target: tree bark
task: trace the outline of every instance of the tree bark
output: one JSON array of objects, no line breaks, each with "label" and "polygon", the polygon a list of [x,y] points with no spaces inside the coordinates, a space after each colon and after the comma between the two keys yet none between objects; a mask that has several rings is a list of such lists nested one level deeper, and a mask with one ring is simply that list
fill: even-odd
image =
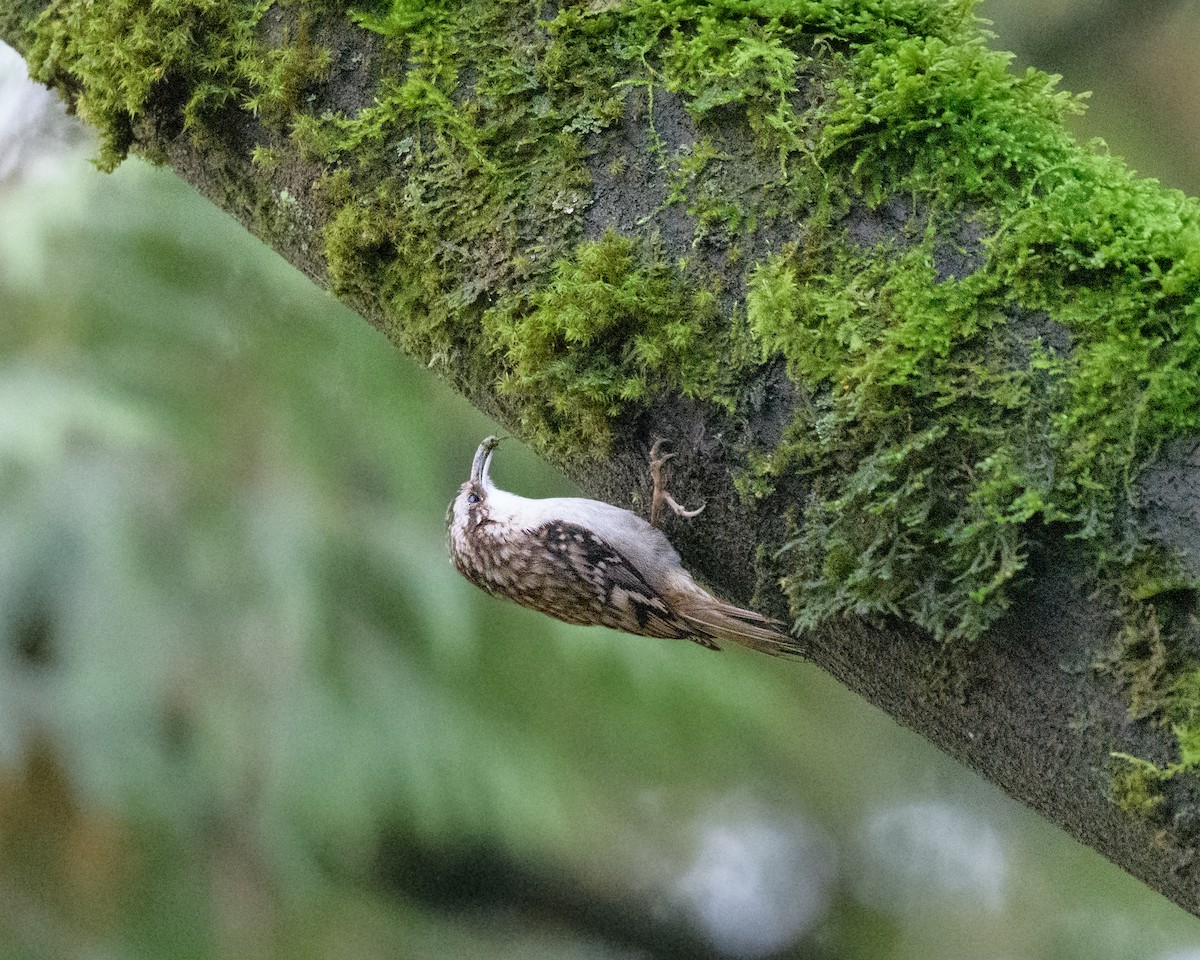
[{"label": "tree bark", "polygon": [[[570,280],[560,265],[612,236],[639,238],[631,256],[671,302],[685,303],[722,335],[747,321],[756,270],[769,261],[790,264],[809,287],[820,284],[835,234],[843,252],[880,251],[882,267],[927,243],[932,293],[1004,256],[1009,214],[993,212],[986,191],[942,192],[956,158],[885,144],[890,122],[881,113],[838,144],[826,107],[845,78],[867,44],[952,34],[960,49],[972,50],[972,25],[883,19],[877,5],[863,0],[860,20],[815,3],[812,25],[779,19],[767,2],[748,16],[747,35],[763,44],[708,52],[728,73],[689,90],[686,53],[707,28],[691,15],[660,29],[659,44],[676,43],[675,59],[654,45],[632,55],[590,28],[623,15],[622,4],[482,5],[471,35],[498,56],[526,57],[504,79],[453,60],[427,26],[361,28],[334,5],[277,4],[232,46],[252,59],[242,71],[217,80],[233,96],[194,97],[208,70],[167,52],[141,100],[105,100],[103,71],[38,37],[90,30],[84,3],[0,0],[0,35],[30,57],[32,70],[103,126],[114,158],[127,147],[170,166],[318,283],[329,287],[400,346],[432,364],[480,408],[540,445],[591,494],[622,506],[647,507],[646,454],[657,436],[673,441],[674,493],[709,505],[701,517],[668,530],[692,570],[727,597],[800,622],[808,657],[855,691],[1186,909],[1200,915],[1195,773],[1165,774],[1187,752],[1178,733],[1192,722],[1171,692],[1193,667],[1200,556],[1200,447],[1186,428],[1159,436],[1130,479],[1127,499],[1145,535],[1130,552],[1171,558],[1173,574],[1140,593],[1108,576],[1077,521],[1046,510],[1003,521],[1018,532],[1021,562],[979,631],[940,631],[903,600],[878,609],[852,601],[808,621],[792,543],[811,521],[815,491],[849,483],[853,448],[769,473],[769,483],[747,492],[747,463],[789,443],[789,425],[819,423],[804,411],[837,402],[838,383],[805,380],[802,357],[771,349],[739,365],[731,395],[707,395],[697,381],[650,363],[643,395],[605,403],[595,437],[536,406],[538,398],[502,389],[501,367],[518,363],[475,331],[503,306],[519,320],[536,317]],[[502,167],[518,180],[545,163],[547,130],[516,112],[539,116],[577,93],[573,118],[557,124],[556,183],[514,188],[510,205],[483,206],[477,217],[512,211],[493,233],[473,221],[461,184],[503,184]],[[1084,334],[1063,327],[1054,304],[1030,303],[1013,294],[992,304],[1012,342],[1060,343],[1068,362]],[[330,144],[334,123],[305,128],[296,118],[345,117],[403,101],[377,140]],[[1034,144],[995,168],[1033,192],[1053,163],[1039,167]],[[988,103],[931,106],[922,143],[936,143],[943,125],[987,113]],[[555,59],[568,32],[594,54],[594,90]],[[1064,309],[1112,278],[1089,262],[1062,283]],[[388,208],[388,228],[353,219],[349,197]],[[1184,284],[1169,308],[1194,325],[1195,287]],[[434,224],[471,226],[461,235],[432,236],[420,216],[449,207]],[[794,188],[808,163],[821,167],[829,191]],[[271,50],[295,51],[298,60],[265,81]],[[434,163],[461,166],[442,186],[421,178]],[[227,21],[196,16],[190,31],[233,29]],[[1015,401],[1003,416],[1018,422],[1034,408]],[[1054,282],[1054,262],[1023,267]],[[503,136],[532,132],[541,139],[515,146]],[[137,54],[154,75],[154,43]],[[575,350],[569,338],[551,342],[550,352]],[[385,160],[370,168],[360,158],[373,149]],[[421,288],[424,256],[437,277]],[[930,185],[913,187],[908,161]],[[1017,95],[999,79],[995,98]],[[1053,103],[1050,90],[1020,94]],[[771,63],[788,69],[786,90]],[[414,241],[394,224],[412,221]]]}]

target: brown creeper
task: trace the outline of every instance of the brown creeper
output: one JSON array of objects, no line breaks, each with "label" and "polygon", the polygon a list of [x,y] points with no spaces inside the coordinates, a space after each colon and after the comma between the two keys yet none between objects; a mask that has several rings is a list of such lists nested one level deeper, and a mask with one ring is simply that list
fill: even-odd
[{"label": "brown creeper", "polygon": [[[776,628],[779,622],[721,601],[696,584],[665,535],[633,512],[599,501],[580,498],[529,499],[496,488],[488,476],[497,437],[487,437],[476,450],[469,480],[462,485],[447,514],[450,553],[457,570],[482,589],[569,623],[603,626],[642,636],[688,639],[716,651],[720,640],[736,642],[770,654],[799,654],[798,644]],[[660,489],[659,471],[665,458],[656,458],[657,444],[651,456],[656,505],[663,502],[682,515],[691,515]]]}]

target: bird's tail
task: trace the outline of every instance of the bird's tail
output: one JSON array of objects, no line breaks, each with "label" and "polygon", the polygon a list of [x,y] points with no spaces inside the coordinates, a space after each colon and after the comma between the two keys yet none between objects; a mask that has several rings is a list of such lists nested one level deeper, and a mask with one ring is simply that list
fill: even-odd
[{"label": "bird's tail", "polygon": [[803,656],[803,650],[800,643],[781,629],[784,625],[779,621],[724,602],[705,592],[698,591],[694,593],[690,591],[674,603],[675,611],[699,633],[715,640],[731,641],[770,655]]}]

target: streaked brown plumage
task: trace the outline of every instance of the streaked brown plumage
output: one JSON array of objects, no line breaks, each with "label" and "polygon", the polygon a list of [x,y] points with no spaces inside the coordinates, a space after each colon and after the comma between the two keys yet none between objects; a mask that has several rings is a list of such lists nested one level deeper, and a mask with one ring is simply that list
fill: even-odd
[{"label": "streaked brown plumage", "polygon": [[[696,584],[665,535],[633,512],[585,498],[525,498],[496,488],[488,473],[497,438],[487,437],[476,452],[469,480],[463,484],[448,512],[450,554],[458,571],[482,589],[569,623],[604,626],[637,635],[688,639],[716,651],[720,640],[736,642],[770,654],[799,654],[797,643],[777,628],[778,622],[720,600]],[[663,502],[682,515],[691,515],[660,490],[658,470],[664,461],[657,458],[652,463],[657,502]]]}]

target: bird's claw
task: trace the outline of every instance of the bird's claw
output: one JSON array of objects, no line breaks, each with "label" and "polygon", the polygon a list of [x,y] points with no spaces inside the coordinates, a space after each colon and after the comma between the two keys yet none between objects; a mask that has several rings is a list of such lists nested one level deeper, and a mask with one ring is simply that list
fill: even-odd
[{"label": "bird's claw", "polygon": [[663,469],[667,462],[674,457],[674,453],[661,454],[660,450],[664,442],[663,438],[658,438],[651,448],[649,466],[652,485],[652,497],[650,515],[651,524],[657,526],[662,507],[667,505],[675,515],[686,518],[692,518],[700,514],[705,508],[705,503],[693,510],[689,510],[680,505],[664,487]]}]

